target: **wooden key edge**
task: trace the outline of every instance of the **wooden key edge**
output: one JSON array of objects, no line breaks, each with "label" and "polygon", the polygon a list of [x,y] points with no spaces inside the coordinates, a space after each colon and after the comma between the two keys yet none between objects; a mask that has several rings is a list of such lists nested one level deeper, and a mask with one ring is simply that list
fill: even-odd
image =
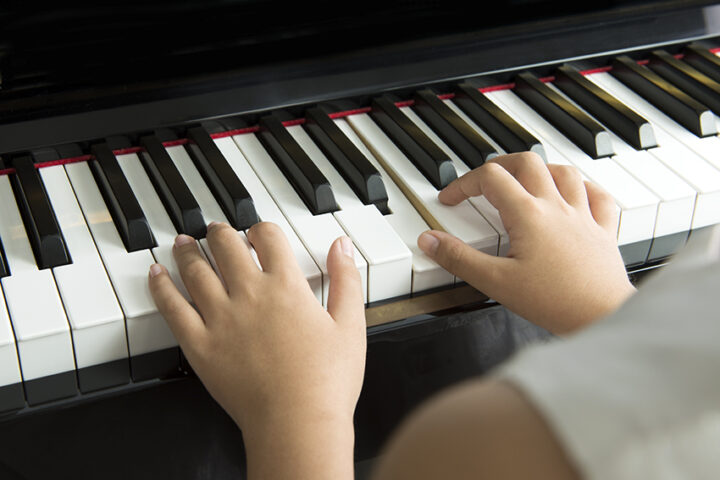
[{"label": "wooden key edge", "polygon": [[469,285],[461,286],[398,301],[374,307],[367,308],[365,312],[367,326],[371,327],[385,324],[419,315],[432,313],[466,305],[481,303],[488,301],[489,297]]},{"label": "wooden key edge", "polygon": [[362,131],[355,128],[351,125],[353,129],[383,168],[384,171],[389,175],[391,179],[401,191],[431,229],[444,232],[446,231],[411,190],[387,162],[372,144],[372,142],[367,141]]}]

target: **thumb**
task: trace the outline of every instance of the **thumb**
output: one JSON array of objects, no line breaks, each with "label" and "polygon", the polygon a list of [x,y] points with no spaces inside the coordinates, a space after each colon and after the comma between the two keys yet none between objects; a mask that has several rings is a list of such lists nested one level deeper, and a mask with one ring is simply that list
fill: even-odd
[{"label": "thumb", "polygon": [[492,296],[493,292],[497,290],[498,283],[502,278],[501,271],[503,270],[505,258],[500,258],[481,252],[471,247],[456,237],[445,232],[432,230],[424,232],[419,236],[417,242],[420,249],[433,260],[446,270],[486,294]]},{"label": "thumb", "polygon": [[339,323],[358,323],[365,327],[365,313],[363,295],[363,287],[360,274],[354,260],[354,247],[350,238],[345,236],[337,238],[329,249],[327,260],[327,265],[330,281],[327,305],[327,312]]}]

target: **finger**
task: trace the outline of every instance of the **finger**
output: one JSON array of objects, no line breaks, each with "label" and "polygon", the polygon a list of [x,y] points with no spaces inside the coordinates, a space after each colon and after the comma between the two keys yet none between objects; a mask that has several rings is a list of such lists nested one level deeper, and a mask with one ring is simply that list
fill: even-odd
[{"label": "finger", "polygon": [[235,293],[243,290],[244,286],[254,281],[260,271],[252,256],[248,245],[237,231],[229,225],[224,223],[214,223],[209,226],[207,237],[207,242],[218,269],[230,293]]},{"label": "finger", "polygon": [[509,265],[514,260],[489,255],[472,248],[456,237],[445,232],[429,231],[420,235],[417,243],[422,251],[446,270],[460,278],[487,295],[495,298]]},{"label": "finger", "polygon": [[334,241],[329,250],[327,260],[327,265],[330,281],[327,305],[327,311],[338,324],[352,325],[365,329],[365,318],[362,281],[354,260],[354,247],[349,237],[340,237]]},{"label": "finger", "polygon": [[194,303],[203,315],[211,311],[213,305],[227,299],[226,291],[217,275],[200,251],[194,238],[181,234],[176,237],[173,249],[174,257],[182,280]]},{"label": "finger", "polygon": [[294,254],[289,244],[285,235],[279,226],[270,222],[261,222],[252,226],[247,232],[247,236],[254,248],[259,261],[264,272],[301,272]]},{"label": "finger", "polygon": [[592,215],[596,222],[612,235],[616,235],[618,227],[618,215],[616,203],[611,195],[599,186],[591,182],[584,182],[587,193],[589,207]]},{"label": "finger", "polygon": [[492,163],[496,163],[502,166],[533,196],[547,198],[557,194],[557,189],[547,166],[541,157],[533,152],[522,152],[498,156],[489,161]]},{"label": "finger", "polygon": [[185,299],[171,279],[166,268],[158,264],[153,264],[150,269],[149,276],[149,290],[158,310],[165,319],[176,339],[184,351],[193,350],[202,342],[205,337],[206,331],[204,321],[193,307]]},{"label": "finger", "polygon": [[586,188],[580,172],[577,168],[567,165],[549,164],[547,167],[555,183],[557,190],[565,201],[569,204],[575,207],[584,208],[588,206],[588,201]]}]

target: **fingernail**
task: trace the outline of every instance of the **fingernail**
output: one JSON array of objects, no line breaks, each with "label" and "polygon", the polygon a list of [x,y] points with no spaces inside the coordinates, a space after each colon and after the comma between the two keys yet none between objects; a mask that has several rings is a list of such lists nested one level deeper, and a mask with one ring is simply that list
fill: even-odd
[{"label": "fingernail", "polygon": [[150,266],[150,269],[149,274],[151,278],[156,276],[161,273],[162,273],[163,269],[159,264],[154,264]]},{"label": "fingernail", "polygon": [[439,243],[439,239],[433,235],[427,232],[423,232],[418,239],[418,245],[422,251],[428,255],[428,256],[433,257],[438,247]]},{"label": "fingernail", "polygon": [[176,238],[174,243],[175,247],[178,247],[192,243],[195,241],[193,237],[183,234],[179,234]]},{"label": "fingernail", "polygon": [[354,247],[352,242],[350,238],[348,237],[342,237],[341,240],[341,249],[343,253],[347,256],[351,258],[354,258]]}]

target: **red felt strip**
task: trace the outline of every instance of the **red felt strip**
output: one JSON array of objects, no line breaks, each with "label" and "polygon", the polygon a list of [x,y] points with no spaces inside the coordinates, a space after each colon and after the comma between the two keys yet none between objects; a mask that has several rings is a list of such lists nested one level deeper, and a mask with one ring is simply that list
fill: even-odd
[{"label": "red felt strip", "polygon": [[165,148],[169,147],[187,144],[190,141],[187,139],[176,139],[178,140],[167,141],[162,143]]},{"label": "red felt strip", "polygon": [[298,118],[300,119],[296,119],[282,122],[283,126],[288,127],[305,124],[304,123],[306,122],[305,118]]},{"label": "red felt strip", "polygon": [[93,156],[88,154],[80,156],[61,159],[39,163],[37,163],[34,165],[36,169],[48,167],[53,166],[62,165],[87,161],[93,158]]},{"label": "red felt strip", "polygon": [[328,116],[333,119],[342,118],[352,115],[359,114],[368,113],[371,111],[371,107],[365,107],[361,108],[344,111],[329,114]]},{"label": "red felt strip", "polygon": [[515,87],[515,83],[509,83],[507,84],[503,84],[486,87],[479,88],[478,90],[482,93],[487,93],[497,91],[513,89]]}]

